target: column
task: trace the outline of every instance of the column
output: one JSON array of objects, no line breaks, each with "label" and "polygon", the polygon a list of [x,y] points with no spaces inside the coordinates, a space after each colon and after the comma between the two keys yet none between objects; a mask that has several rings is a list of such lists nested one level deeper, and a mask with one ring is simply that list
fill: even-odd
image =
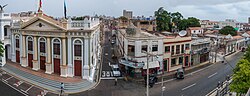
[{"label": "column", "polygon": [[73,57],[72,54],[72,45],[73,47],[72,42],[71,36],[70,38],[69,36],[67,40],[69,41],[67,41],[68,45],[68,77],[73,77],[74,76],[73,71],[72,58]]},{"label": "column", "polygon": [[[16,62],[16,53],[15,55],[16,49],[15,51],[16,47],[15,45],[17,45],[15,43],[16,39],[13,33],[12,32],[11,39],[12,43],[11,41],[12,45],[11,43],[12,53],[11,54],[12,58],[12,62]],[[20,43],[20,40],[19,41]]]},{"label": "column", "polygon": [[34,43],[33,49],[34,47],[33,52],[34,52],[33,57],[33,61],[32,59],[33,64],[33,68],[31,69],[38,71],[39,70],[38,57],[38,47],[37,49],[38,45],[37,42],[38,44],[37,39],[37,38],[35,35],[33,38],[33,45]]},{"label": "column", "polygon": [[46,56],[47,62],[44,64],[46,65],[46,69],[45,73],[50,74],[52,73],[52,66],[51,59],[52,61],[51,55],[52,57],[51,52],[51,46],[52,48],[51,43],[50,37],[47,37],[46,44],[47,44],[46,48],[47,46],[46,50],[47,58]]},{"label": "column", "polygon": [[90,44],[89,46],[89,39],[91,38],[84,38],[84,48],[83,46],[84,50],[83,49],[84,53],[84,57],[83,55],[84,61],[83,71],[84,69],[82,78],[85,79],[89,79],[89,68],[90,70],[89,65],[89,57],[90,53],[89,55],[90,51],[89,53],[90,49],[89,51]]},{"label": "column", "polygon": [[26,45],[26,36],[23,35],[22,38],[22,55],[21,60],[22,58],[22,62],[21,66],[26,67],[28,66],[27,59],[26,53],[27,55],[26,48],[27,48]]},{"label": "column", "polygon": [[63,61],[62,59],[62,65],[60,66],[61,74],[60,76],[65,77],[67,77],[67,63],[66,65],[67,61],[66,63],[67,58],[67,54],[66,51],[67,53],[66,48],[66,38],[62,38],[62,54],[63,58],[62,56]]}]

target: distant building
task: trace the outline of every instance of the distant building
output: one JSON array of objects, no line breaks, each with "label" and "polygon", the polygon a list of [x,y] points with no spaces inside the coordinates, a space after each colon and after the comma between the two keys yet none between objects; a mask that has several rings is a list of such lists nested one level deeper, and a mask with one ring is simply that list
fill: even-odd
[{"label": "distant building", "polygon": [[233,26],[231,27],[236,28],[236,22],[237,24],[236,20],[232,19],[227,19],[224,21],[219,21],[218,25],[220,29],[226,26]]},{"label": "distant building", "polygon": [[220,22],[215,21],[205,20],[200,20],[200,24],[202,29],[210,29],[217,28],[219,23]]},{"label": "distant building", "polygon": [[187,32],[192,34],[193,35],[201,35],[205,32],[204,31],[201,27],[189,27],[188,29],[187,27]]},{"label": "distant building", "polygon": [[131,11],[123,10],[123,16],[129,19],[132,19],[133,15],[133,12]]},{"label": "distant building", "polygon": [[156,25],[157,27],[155,18],[147,18],[141,19],[143,18],[139,19],[132,19],[132,21],[136,26],[142,30],[150,32],[152,32],[156,31]]}]

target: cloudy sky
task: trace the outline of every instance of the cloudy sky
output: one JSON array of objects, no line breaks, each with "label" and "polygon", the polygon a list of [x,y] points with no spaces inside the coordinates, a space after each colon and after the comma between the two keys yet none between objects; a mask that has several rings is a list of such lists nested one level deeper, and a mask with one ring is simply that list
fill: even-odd
[{"label": "cloudy sky", "polygon": [[[68,15],[73,16],[88,15],[99,14],[97,15],[121,16],[123,9],[132,10],[135,16],[152,16],[155,10],[156,10],[160,7],[165,7],[163,8],[169,11],[173,12],[180,11],[184,17],[192,17],[190,16],[196,17],[200,19],[219,20],[231,19],[235,19],[241,22],[247,22],[247,18],[250,17],[250,0],[66,0],[67,6]],[[5,8],[5,12],[12,13],[12,12],[31,11],[36,11],[38,6],[38,0],[1,0],[0,5],[8,4],[9,5]],[[45,13],[49,15],[59,17],[63,16],[63,0],[42,0],[43,4],[42,8]]]}]

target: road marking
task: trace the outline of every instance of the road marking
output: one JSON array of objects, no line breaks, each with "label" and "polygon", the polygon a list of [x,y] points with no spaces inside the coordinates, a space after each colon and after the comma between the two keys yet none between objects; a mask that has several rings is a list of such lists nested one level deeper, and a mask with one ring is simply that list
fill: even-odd
[{"label": "road marking", "polygon": [[209,76],[207,77],[210,78],[217,74],[217,72],[213,74]]},{"label": "road marking", "polygon": [[[169,82],[175,80],[176,80],[176,78],[172,78],[174,79],[171,79],[163,81],[163,84],[164,83]],[[157,84],[161,84],[162,82],[156,82],[158,83],[154,83]]]},{"label": "road marking", "polygon": [[17,89],[9,84],[5,81],[2,82],[4,83],[13,89],[17,91],[26,96],[27,96],[29,95]]},{"label": "road marking", "polygon": [[28,88],[25,92],[27,92],[35,85],[32,85],[32,86]]},{"label": "road marking", "polygon": [[6,81],[14,77],[12,76],[6,79],[4,80]]},{"label": "road marking", "polygon": [[183,91],[191,87],[196,85],[196,83],[193,84],[188,86],[182,89],[182,91]]}]

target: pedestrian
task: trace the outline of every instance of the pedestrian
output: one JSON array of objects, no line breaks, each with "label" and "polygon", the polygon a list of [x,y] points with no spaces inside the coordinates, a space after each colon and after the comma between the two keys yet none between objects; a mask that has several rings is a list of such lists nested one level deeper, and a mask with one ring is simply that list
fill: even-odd
[{"label": "pedestrian", "polygon": [[64,84],[65,83],[61,82],[61,90],[60,94],[62,94],[64,89]]},{"label": "pedestrian", "polygon": [[117,78],[115,78],[115,87],[117,84]]}]

